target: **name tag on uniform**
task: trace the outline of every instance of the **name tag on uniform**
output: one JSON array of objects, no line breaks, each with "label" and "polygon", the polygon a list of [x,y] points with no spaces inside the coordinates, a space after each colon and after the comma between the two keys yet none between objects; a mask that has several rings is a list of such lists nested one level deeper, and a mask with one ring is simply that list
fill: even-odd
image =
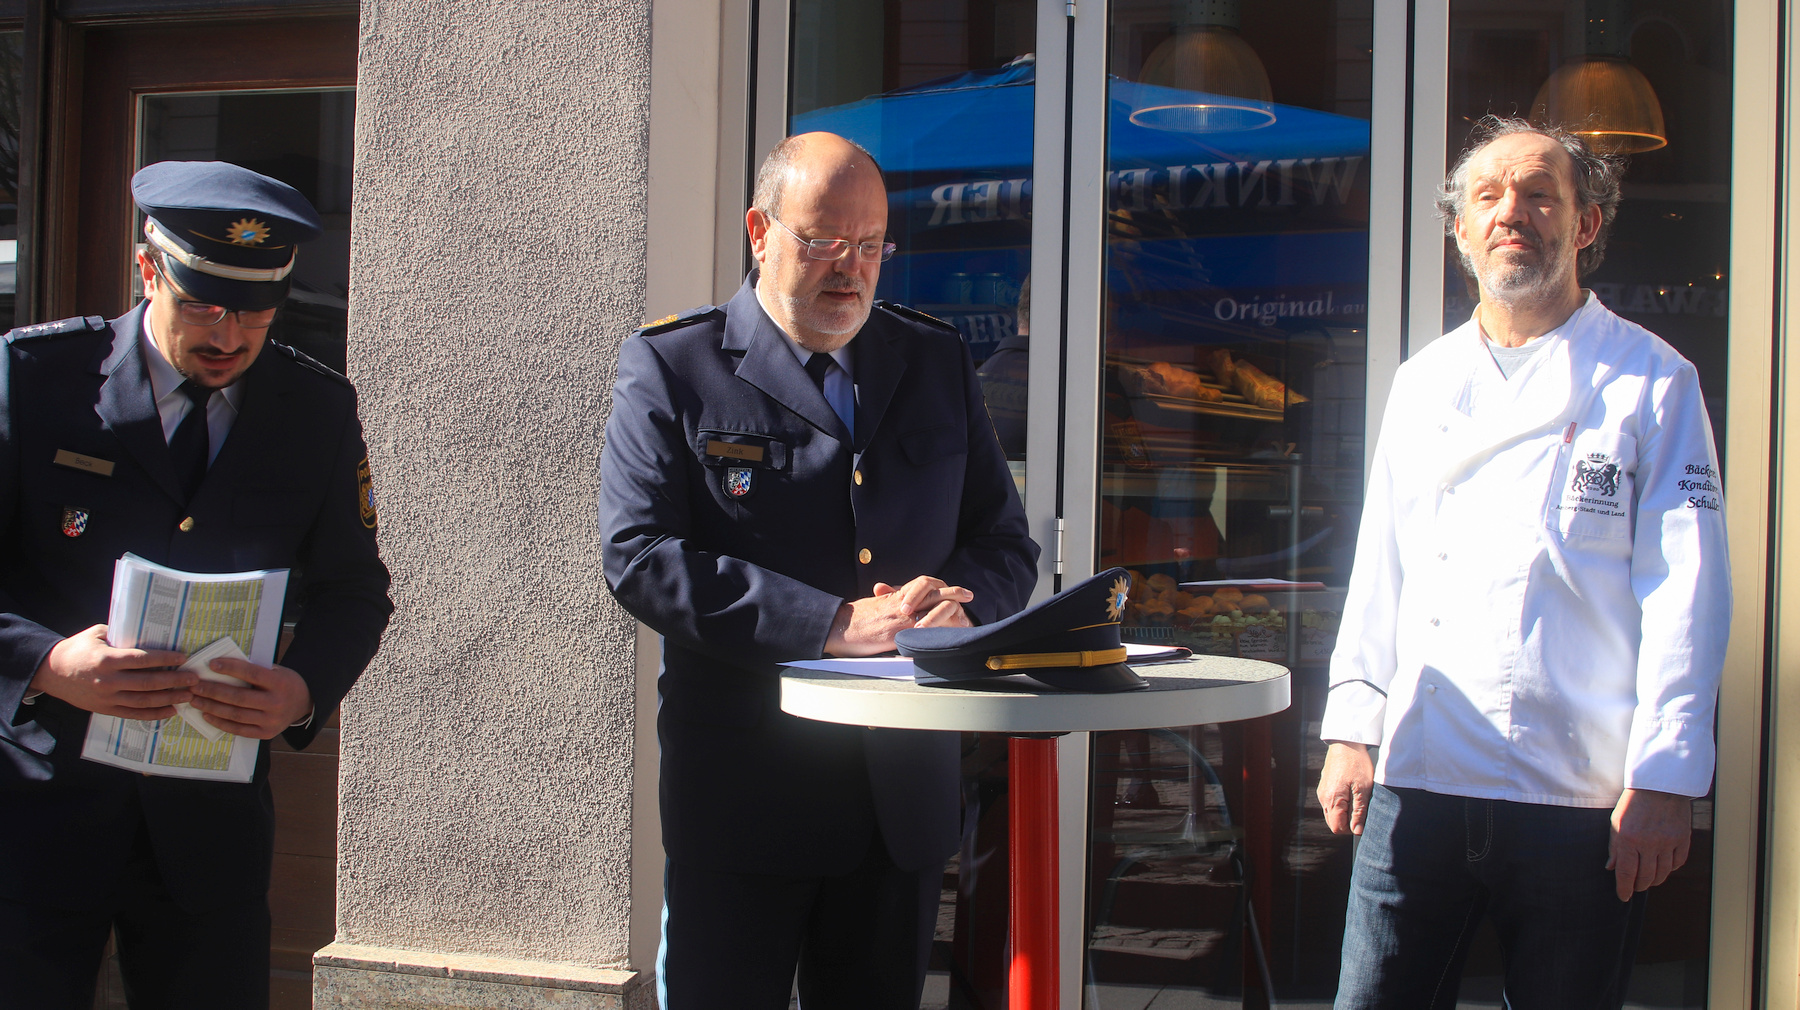
[{"label": "name tag on uniform", "polygon": [[65,450],[57,450],[52,462],[58,465],[106,477],[112,476],[115,466],[114,462]]},{"label": "name tag on uniform", "polygon": [[726,442],[710,438],[706,443],[706,454],[713,456],[756,462],[762,462],[766,456],[763,446]]}]

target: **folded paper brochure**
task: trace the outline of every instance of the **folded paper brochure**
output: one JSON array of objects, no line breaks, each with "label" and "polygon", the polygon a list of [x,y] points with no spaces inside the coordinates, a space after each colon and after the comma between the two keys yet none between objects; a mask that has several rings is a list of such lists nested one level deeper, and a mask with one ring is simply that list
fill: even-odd
[{"label": "folded paper brochure", "polygon": [[[198,669],[210,680],[232,680],[205,669],[205,663],[220,656],[242,656],[265,667],[273,663],[289,572],[285,569],[223,574],[195,574],[160,566],[128,553],[116,563],[108,625],[108,643],[121,648],[171,649],[189,654],[188,668]],[[176,718],[148,721],[93,714],[82,753],[82,758],[147,774],[219,781],[250,782],[261,741],[233,736],[207,724],[190,706]]]}]

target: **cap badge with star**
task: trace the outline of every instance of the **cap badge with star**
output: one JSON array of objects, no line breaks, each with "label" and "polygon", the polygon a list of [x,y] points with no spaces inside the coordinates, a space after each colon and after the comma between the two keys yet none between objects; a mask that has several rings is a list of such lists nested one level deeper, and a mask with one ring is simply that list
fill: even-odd
[{"label": "cap badge with star", "polygon": [[322,234],[322,221],[302,193],[279,180],[227,162],[167,162],[154,163],[138,171],[132,179],[133,200],[146,216],[144,235],[146,242],[160,252],[167,277],[189,299],[236,309],[255,310],[279,306],[287,295],[299,245]]}]

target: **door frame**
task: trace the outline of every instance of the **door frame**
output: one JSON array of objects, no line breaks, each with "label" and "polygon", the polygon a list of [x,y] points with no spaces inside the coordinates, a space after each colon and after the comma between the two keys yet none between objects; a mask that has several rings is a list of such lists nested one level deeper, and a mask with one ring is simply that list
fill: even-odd
[{"label": "door frame", "polygon": [[[144,94],[355,87],[358,19],[354,12],[198,21],[83,25],[56,21],[51,24],[51,105],[47,117],[45,167],[39,204],[42,215],[32,305],[40,319],[82,314],[120,315],[130,307],[129,265],[132,248],[133,203],[128,186],[137,158],[137,104]],[[123,160],[101,156],[124,151]]]}]

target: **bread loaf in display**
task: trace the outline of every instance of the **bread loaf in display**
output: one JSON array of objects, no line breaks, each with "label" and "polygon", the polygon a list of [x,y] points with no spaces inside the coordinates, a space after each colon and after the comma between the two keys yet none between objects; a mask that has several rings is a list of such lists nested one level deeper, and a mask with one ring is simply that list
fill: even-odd
[{"label": "bread loaf in display", "polygon": [[1120,377],[1128,392],[1140,395],[1158,395],[1176,397],[1205,402],[1221,402],[1224,398],[1223,391],[1203,384],[1199,375],[1190,370],[1168,362],[1156,362],[1144,367],[1125,365],[1120,366]]}]

